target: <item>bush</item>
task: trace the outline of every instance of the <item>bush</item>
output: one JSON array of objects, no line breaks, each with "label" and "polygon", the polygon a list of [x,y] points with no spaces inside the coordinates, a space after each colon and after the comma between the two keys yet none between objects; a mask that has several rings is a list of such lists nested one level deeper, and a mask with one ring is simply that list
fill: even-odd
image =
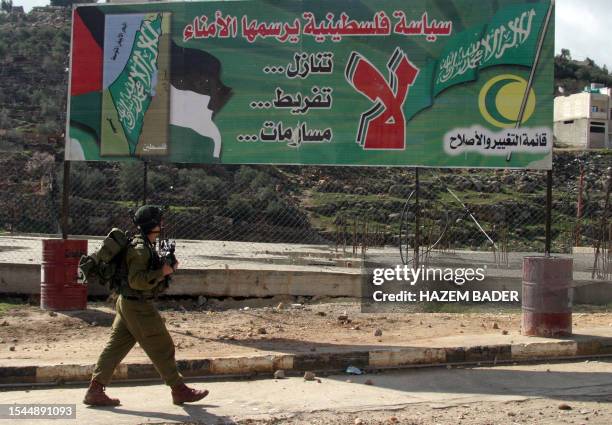
[{"label": "bush", "polygon": [[268,187],[264,187],[257,191],[256,196],[257,201],[263,205],[267,205],[269,203],[277,200],[278,196],[277,194],[272,188]]},{"label": "bush", "polygon": [[42,124],[37,126],[37,128],[41,135],[45,136],[50,135],[56,135],[61,133],[63,128],[62,125],[64,124],[56,120],[48,119]]},{"label": "bush", "polygon": [[403,185],[397,184],[396,185],[392,185],[389,189],[389,195],[397,197],[408,197],[413,190],[413,187],[407,185]]},{"label": "bush", "polygon": [[242,195],[238,194],[232,194],[227,204],[228,216],[229,216],[236,220],[248,220],[255,215],[255,211],[250,200],[246,199]]},{"label": "bush", "polygon": [[197,200],[225,199],[228,194],[228,185],[224,180],[218,177],[208,175],[206,171],[202,169],[181,169],[178,174],[178,179],[177,186],[180,191]]},{"label": "bush", "polygon": [[304,226],[307,222],[306,216],[294,206],[280,199],[276,199],[268,204],[264,211],[267,221],[272,224],[281,226],[294,227]]},{"label": "bush", "polygon": [[189,182],[187,186],[187,191],[196,198],[205,200],[210,199],[223,199],[227,194],[227,188],[224,181],[217,177],[204,175],[197,179],[194,179]]},{"label": "bush", "polygon": [[84,198],[99,199],[101,191],[103,190],[106,184],[106,177],[100,170],[87,167],[79,167],[71,167],[70,179],[71,195],[78,196]]},{"label": "bush", "polygon": [[143,188],[143,164],[139,162],[123,162],[121,164],[118,178],[119,182],[119,186],[123,194],[129,198],[132,199],[138,198],[142,196]]},{"label": "bush", "polygon": [[271,185],[272,183],[270,176],[265,173],[247,166],[241,166],[238,172],[235,174],[234,183],[237,190],[242,191],[249,189],[257,191],[263,187]]},{"label": "bush", "polygon": [[0,129],[6,129],[10,127],[10,123],[9,114],[7,109],[2,108],[1,110],[0,108]]},{"label": "bush", "polygon": [[159,194],[170,192],[173,185],[173,182],[171,177],[165,174],[158,172],[148,172],[148,185],[151,189]]}]

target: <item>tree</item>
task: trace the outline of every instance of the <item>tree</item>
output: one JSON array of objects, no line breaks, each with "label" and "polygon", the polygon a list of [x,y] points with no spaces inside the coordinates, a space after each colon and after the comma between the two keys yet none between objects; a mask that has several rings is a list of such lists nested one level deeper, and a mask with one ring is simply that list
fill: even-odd
[{"label": "tree", "polygon": [[11,0],[1,0],[0,6],[0,10],[7,12],[5,13],[10,13],[12,10],[13,5],[13,1]]},{"label": "tree", "polygon": [[4,108],[0,108],[0,129],[5,129],[9,128],[10,124],[9,114],[8,110]]},{"label": "tree", "polygon": [[561,53],[560,55],[561,59],[565,60],[566,61],[570,61],[572,60],[570,50],[568,49],[561,49]]},{"label": "tree", "polygon": [[119,185],[124,195],[136,202],[142,198],[143,192],[143,164],[137,161],[132,162],[124,162],[120,164],[120,170],[118,175]]},{"label": "tree", "polygon": [[592,83],[600,83],[610,87],[612,84],[612,77],[609,73],[607,66],[599,66],[595,61],[588,57],[583,61],[573,60],[569,49],[561,49],[561,53],[554,58],[555,72],[555,87],[557,87],[557,94],[561,94],[568,95],[582,91],[584,87]]},{"label": "tree", "polygon": [[98,1],[96,0],[51,0],[50,2],[51,6],[67,7],[71,7],[74,4],[91,3],[95,3]]}]

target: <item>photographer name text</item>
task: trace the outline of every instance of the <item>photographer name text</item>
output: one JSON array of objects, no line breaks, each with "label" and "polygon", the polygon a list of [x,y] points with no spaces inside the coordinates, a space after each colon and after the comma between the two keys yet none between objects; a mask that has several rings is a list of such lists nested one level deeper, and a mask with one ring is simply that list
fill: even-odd
[{"label": "photographer name text", "polygon": [[[485,279],[486,266],[478,268],[466,267],[450,268],[430,268],[423,265],[414,268],[403,265],[398,265],[391,268],[377,268],[372,270],[371,283],[375,289],[371,294],[374,302],[390,303],[447,302],[466,302],[470,303],[507,302],[514,303],[519,302],[519,292],[515,290],[486,290],[468,289],[463,285],[471,283],[482,283]],[[416,284],[430,282],[428,286],[434,284],[449,285],[456,287],[445,290],[436,290],[428,288],[419,289],[413,288]],[[381,287],[387,283],[398,285],[405,285],[411,288],[409,291],[399,288]]]},{"label": "photographer name text", "polygon": [[427,291],[423,290],[417,292],[401,291],[394,293],[388,293],[381,291],[377,291],[373,292],[372,297],[375,302],[519,302],[518,291],[509,290],[499,291],[492,290],[490,291],[474,291],[468,292],[447,290],[433,291]]}]

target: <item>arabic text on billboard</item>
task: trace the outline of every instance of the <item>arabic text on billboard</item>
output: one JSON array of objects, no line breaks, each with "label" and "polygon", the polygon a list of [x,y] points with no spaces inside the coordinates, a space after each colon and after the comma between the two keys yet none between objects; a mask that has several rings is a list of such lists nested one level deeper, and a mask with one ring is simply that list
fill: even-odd
[{"label": "arabic text on billboard", "polygon": [[[495,2],[418,0],[409,2],[364,0],[354,2],[332,1],[255,1],[166,3],[79,6],[74,10],[69,113],[66,156],[72,160],[121,160],[153,158],[171,162],[242,164],[292,164],[518,168],[547,169],[551,168],[552,134],[553,34],[552,23],[545,32],[549,1],[501,0]],[[532,84],[528,84],[531,70],[536,65]]]}]

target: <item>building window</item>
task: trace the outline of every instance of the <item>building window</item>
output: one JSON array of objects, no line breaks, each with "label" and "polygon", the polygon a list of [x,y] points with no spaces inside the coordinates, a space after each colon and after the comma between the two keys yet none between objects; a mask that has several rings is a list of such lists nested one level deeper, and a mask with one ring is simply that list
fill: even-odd
[{"label": "building window", "polygon": [[568,121],[563,121],[563,124],[573,124],[574,122],[574,120],[566,120]]},{"label": "building window", "polygon": [[598,106],[592,106],[591,109],[592,112],[599,112],[599,110]]},{"label": "building window", "polygon": [[598,133],[602,134],[605,133],[605,127],[594,126],[590,126],[590,132],[593,133]]}]

